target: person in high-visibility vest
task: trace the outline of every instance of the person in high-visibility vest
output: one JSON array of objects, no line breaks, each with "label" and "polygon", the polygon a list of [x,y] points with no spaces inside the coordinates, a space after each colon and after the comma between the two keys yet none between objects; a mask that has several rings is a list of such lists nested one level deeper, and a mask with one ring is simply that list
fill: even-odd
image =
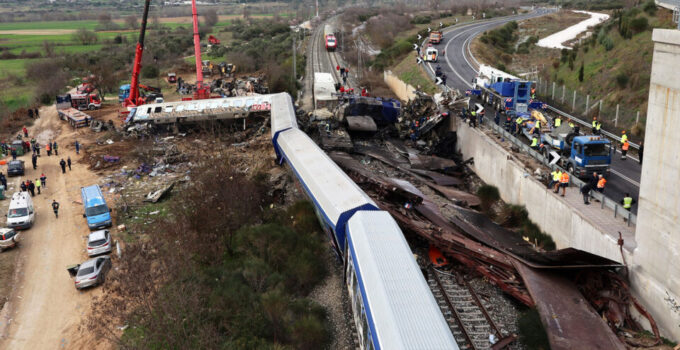
[{"label": "person in high-visibility vest", "polygon": [[622,146],[628,139],[628,137],[625,130],[623,130],[622,132],[621,141]]},{"label": "person in high-visibility vest", "polygon": [[630,210],[635,201],[634,200],[630,195],[629,193],[625,193],[625,195],[623,199],[621,200],[621,204],[622,204],[624,209]]},{"label": "person in high-visibility vest", "polygon": [[595,133],[596,135],[600,135],[601,133],[601,129],[602,123],[598,121],[596,126],[595,129]]},{"label": "person in high-visibility vest", "polygon": [[533,136],[530,147],[533,149],[538,149],[538,138],[535,136]]},{"label": "person in high-visibility vest", "polygon": [[561,196],[564,197],[566,192],[566,188],[568,187],[569,183],[569,176],[568,172],[563,172],[560,179],[560,187],[562,188],[562,192]]},{"label": "person in high-visibility vest", "polygon": [[627,158],[627,156],[626,155],[629,148],[629,143],[627,140],[623,143],[621,152],[622,154],[621,159],[625,161]]},{"label": "person in high-visibility vest", "polygon": [[603,193],[607,181],[600,173],[599,178],[599,179],[597,183],[597,191],[601,193]]},{"label": "person in high-visibility vest", "polygon": [[516,121],[516,125],[515,134],[519,134],[521,132],[521,128],[523,123],[523,119],[521,117],[517,117]]},{"label": "person in high-visibility vest", "polygon": [[592,133],[595,134],[597,125],[597,119],[598,118],[594,117],[592,123]]},{"label": "person in high-visibility vest", "polygon": [[568,125],[573,128],[574,126],[574,124],[570,118],[568,121]]},{"label": "person in high-visibility vest", "polygon": [[561,123],[562,121],[560,117],[558,117],[554,119],[554,125],[556,128],[561,126]]},{"label": "person in high-visibility vest", "polygon": [[554,184],[559,183],[560,176],[559,171],[557,168],[551,172],[551,180],[548,185],[547,187],[549,188],[553,188]]},{"label": "person in high-visibility vest", "polygon": [[563,172],[560,170],[558,170],[556,175],[555,178],[554,189],[554,193],[558,193],[560,184],[560,182]]}]

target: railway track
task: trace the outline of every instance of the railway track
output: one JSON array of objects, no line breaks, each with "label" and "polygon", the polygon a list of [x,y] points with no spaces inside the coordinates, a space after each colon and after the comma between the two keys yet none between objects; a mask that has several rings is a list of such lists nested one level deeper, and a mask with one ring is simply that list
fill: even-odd
[{"label": "railway track", "polygon": [[[454,271],[450,273],[430,268],[428,275],[428,283],[457,342],[461,349],[483,350],[488,349],[501,349],[512,340],[503,335],[491,317],[487,310],[486,302],[478,297],[474,290],[461,274]],[[495,346],[489,341],[492,334],[497,342]]]}]

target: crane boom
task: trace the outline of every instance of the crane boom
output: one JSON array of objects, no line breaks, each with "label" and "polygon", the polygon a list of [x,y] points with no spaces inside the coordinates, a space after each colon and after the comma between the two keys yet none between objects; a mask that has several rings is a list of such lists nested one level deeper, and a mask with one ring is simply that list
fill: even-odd
[{"label": "crane boom", "polygon": [[144,47],[144,41],[150,3],[150,0],[145,0],[144,10],[139,37],[136,47],[135,58],[133,65],[133,69],[131,81],[129,97],[124,102],[124,107],[132,106],[136,106],[144,103],[143,99],[140,98],[139,93],[139,78]]},{"label": "crane boom", "polygon": [[197,13],[196,0],[192,0],[192,6],[193,28],[193,34],[195,54],[195,59],[197,76],[196,81],[197,88],[201,88],[203,84],[202,63],[200,47],[200,42],[198,22],[198,17]]}]

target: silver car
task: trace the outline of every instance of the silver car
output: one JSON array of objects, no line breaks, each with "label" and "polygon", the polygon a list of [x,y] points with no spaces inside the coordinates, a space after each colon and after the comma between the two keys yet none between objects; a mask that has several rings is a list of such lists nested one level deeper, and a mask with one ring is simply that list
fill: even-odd
[{"label": "silver car", "polygon": [[109,253],[112,251],[112,247],[111,238],[109,230],[99,230],[90,233],[88,237],[87,250],[89,256],[95,256],[100,254]]},{"label": "silver car", "polygon": [[0,251],[16,246],[19,242],[20,234],[16,231],[11,228],[0,228]]},{"label": "silver car", "polygon": [[104,283],[105,279],[105,275],[111,267],[111,261],[109,256],[101,256],[99,257],[88,260],[77,266],[75,277],[75,287],[78,289],[94,286]]}]

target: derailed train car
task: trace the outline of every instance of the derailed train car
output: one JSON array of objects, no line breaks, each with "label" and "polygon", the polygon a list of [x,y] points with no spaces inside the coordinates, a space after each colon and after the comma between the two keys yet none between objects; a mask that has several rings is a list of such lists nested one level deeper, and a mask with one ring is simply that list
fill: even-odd
[{"label": "derailed train car", "polygon": [[314,206],[323,227],[330,236],[337,253],[343,258],[346,285],[351,299],[352,310],[361,349],[459,349],[451,332],[424,278],[398,225],[388,213],[380,210],[376,205],[305,133],[298,129],[291,98],[288,94],[271,95],[272,139],[279,164],[286,163],[292,169]]}]

